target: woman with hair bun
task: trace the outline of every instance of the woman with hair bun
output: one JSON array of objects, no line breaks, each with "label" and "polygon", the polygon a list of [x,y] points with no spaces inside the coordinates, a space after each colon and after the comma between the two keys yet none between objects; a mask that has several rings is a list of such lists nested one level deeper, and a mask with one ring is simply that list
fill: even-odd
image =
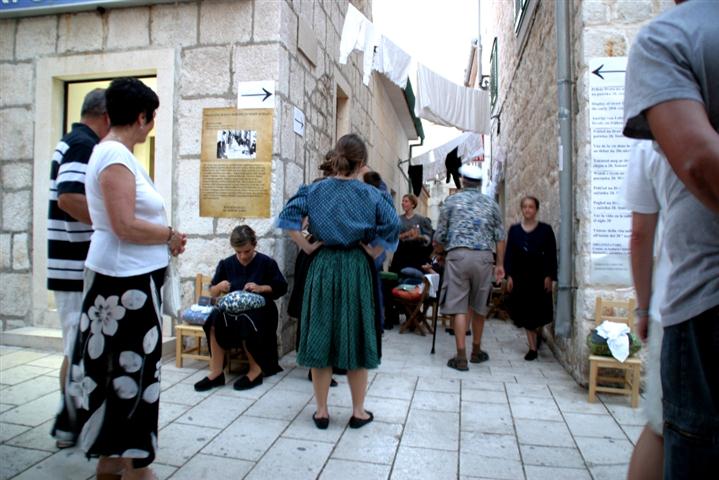
[{"label": "woman with hair bun", "polygon": [[[317,428],[327,429],[330,418],[327,401],[333,367],[346,369],[354,408],[349,423],[350,428],[360,428],[373,420],[372,413],[363,409],[367,384],[367,370],[379,366],[381,354],[378,291],[373,259],[368,246],[371,242],[391,251],[397,246],[400,225],[390,197],[385,193],[356,179],[357,173],[367,159],[367,150],[363,141],[354,133],[339,138],[331,157],[333,175],[325,180],[301,187],[285,206],[278,219],[278,226],[288,231],[291,238],[304,252],[313,257],[307,273],[301,312],[302,329],[297,358],[299,364],[311,368],[317,409],[312,418]],[[301,233],[302,219],[309,216],[309,231],[319,241],[310,244]]]},{"label": "woman with hair bun", "polygon": [[244,312],[252,321],[253,331],[246,335],[239,335],[237,331],[232,329],[219,310],[214,310],[203,325],[211,355],[209,374],[194,385],[195,391],[204,391],[225,385],[223,366],[226,350],[242,347],[247,356],[250,369],[233,384],[234,390],[246,390],[261,385],[264,377],[268,377],[282,371],[278,363],[278,353],[276,332],[278,324],[278,310],[274,301],[287,293],[288,285],[275,260],[268,256],[256,251],[257,239],[254,230],[247,225],[239,225],[232,231],[229,242],[235,253],[221,260],[218,264],[209,289],[212,296],[216,297],[235,291],[242,290],[262,295],[265,299],[265,306]]},{"label": "woman with hair bun", "polygon": [[553,307],[552,286],[557,277],[557,261],[555,236],[551,226],[536,219],[540,204],[536,197],[526,196],[520,202],[522,221],[511,226],[507,238],[504,267],[507,278],[507,290],[510,295],[508,305],[511,318],[518,327],[525,328],[529,347],[525,360],[530,361],[537,359],[542,326],[553,321]]}]

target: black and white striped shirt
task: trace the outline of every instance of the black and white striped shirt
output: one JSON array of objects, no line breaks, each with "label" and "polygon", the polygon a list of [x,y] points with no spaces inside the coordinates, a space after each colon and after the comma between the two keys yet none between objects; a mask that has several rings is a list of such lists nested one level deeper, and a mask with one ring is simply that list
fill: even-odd
[{"label": "black and white striped shirt", "polygon": [[83,271],[92,233],[92,227],[75,219],[60,208],[57,201],[60,195],[66,193],[76,193],[85,194],[85,174],[88,161],[95,145],[99,142],[99,138],[91,128],[81,123],[74,123],[70,132],[65,135],[57,145],[52,158],[50,180],[48,223],[48,290],[82,291],[83,283]]}]

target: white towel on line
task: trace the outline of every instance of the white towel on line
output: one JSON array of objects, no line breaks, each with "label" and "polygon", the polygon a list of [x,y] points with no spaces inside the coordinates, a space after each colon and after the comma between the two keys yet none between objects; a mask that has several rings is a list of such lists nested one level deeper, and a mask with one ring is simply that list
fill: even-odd
[{"label": "white towel on line", "polygon": [[412,61],[412,58],[385,36],[381,36],[375,54],[373,64],[373,69],[381,73],[403,90],[406,86]]},{"label": "white towel on line", "polygon": [[614,358],[623,363],[629,355],[629,338],[628,334],[630,330],[627,324],[608,321],[605,321],[596,328],[597,334],[606,339],[611,353]]},{"label": "white towel on line", "polygon": [[363,83],[368,86],[371,76],[373,64],[375,47],[379,44],[381,36],[379,32],[369,20],[358,10],[351,4],[349,4],[342,31],[339,60],[340,64],[346,64],[349,54],[354,50],[358,50],[364,52],[363,63]]},{"label": "white towel on line", "polygon": [[417,71],[417,91],[415,109],[415,115],[441,125],[450,126],[463,130],[486,134],[490,134],[489,107],[489,95],[487,91],[463,87],[446,79],[423,65],[419,64]]}]

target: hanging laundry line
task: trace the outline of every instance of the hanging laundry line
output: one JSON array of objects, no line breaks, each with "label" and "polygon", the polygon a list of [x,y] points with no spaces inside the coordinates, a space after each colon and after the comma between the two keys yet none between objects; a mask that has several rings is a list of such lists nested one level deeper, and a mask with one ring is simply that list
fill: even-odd
[{"label": "hanging laundry line", "polygon": [[484,141],[482,135],[474,132],[465,132],[451,140],[435,148],[415,157],[410,160],[410,165],[423,167],[422,176],[423,182],[428,182],[434,180],[437,176],[442,174],[446,169],[446,163],[447,157],[454,149],[458,149],[456,155],[460,163],[454,166],[458,169],[461,164],[466,163],[476,158],[484,156]]},{"label": "hanging laundry line", "polygon": [[[489,95],[487,91],[468,88],[450,81],[418,62],[417,63],[417,90],[415,108],[415,115],[441,125],[455,127],[464,131],[486,134],[490,133],[490,116]],[[364,52],[362,71],[364,84],[368,86],[372,71],[378,71],[404,90],[406,86],[411,67],[414,62],[413,58],[383,35],[359,10],[349,3],[343,26],[340,47],[339,64],[346,64],[350,53],[355,50]]]}]

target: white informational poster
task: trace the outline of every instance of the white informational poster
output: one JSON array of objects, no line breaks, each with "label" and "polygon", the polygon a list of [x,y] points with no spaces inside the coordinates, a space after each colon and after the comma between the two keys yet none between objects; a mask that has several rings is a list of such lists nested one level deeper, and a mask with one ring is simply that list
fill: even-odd
[{"label": "white informational poster", "polygon": [[626,170],[630,149],[631,141],[622,135],[623,116],[624,83],[627,57],[599,57],[590,59],[589,105],[591,141],[591,281],[596,284],[631,285],[631,276],[629,266],[629,238],[631,230],[631,214],[621,206],[620,190]]}]

